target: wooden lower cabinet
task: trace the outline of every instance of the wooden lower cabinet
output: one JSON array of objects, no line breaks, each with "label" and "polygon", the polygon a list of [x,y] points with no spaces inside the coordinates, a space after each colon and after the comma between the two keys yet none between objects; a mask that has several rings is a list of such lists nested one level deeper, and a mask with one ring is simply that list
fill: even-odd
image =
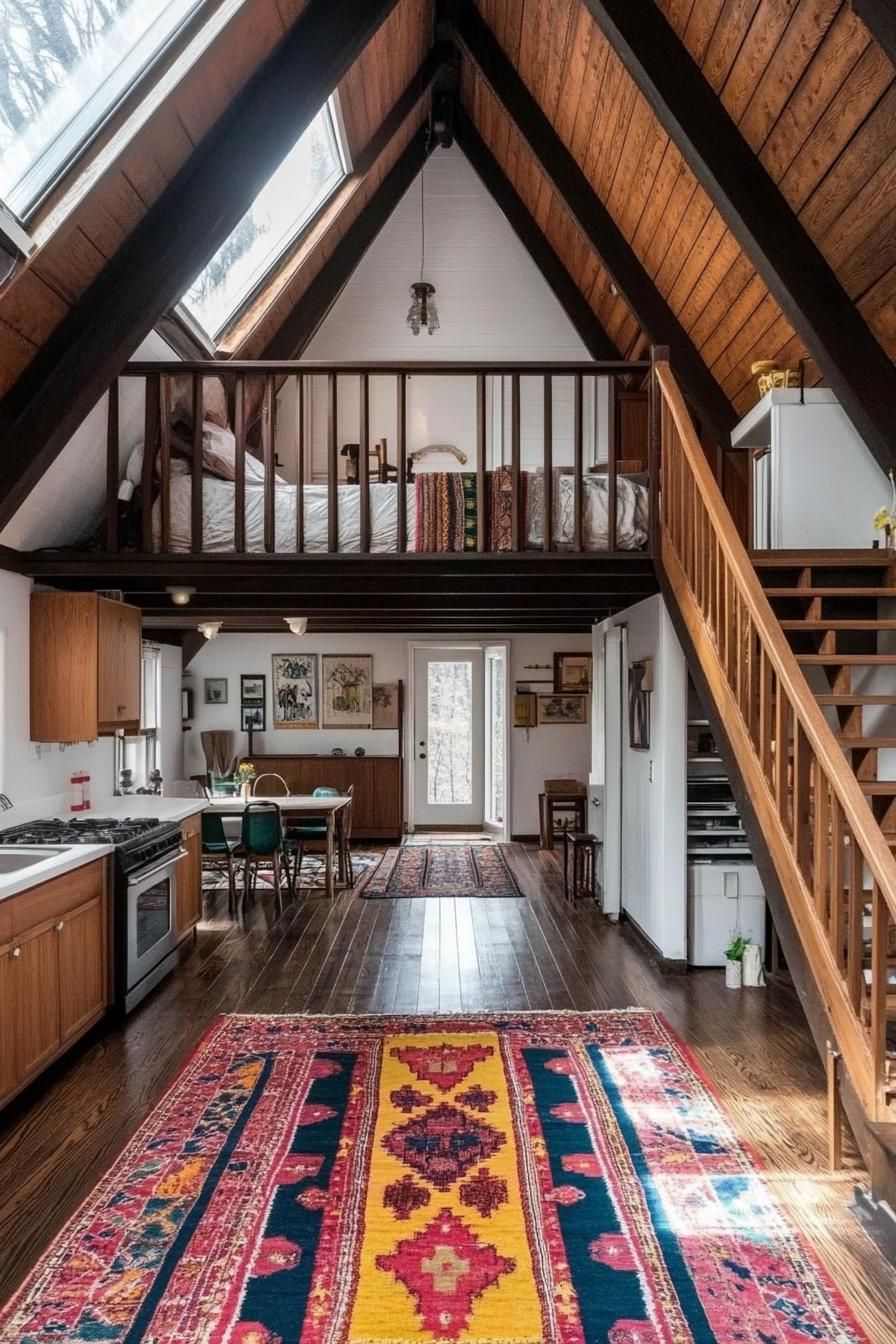
[{"label": "wooden lower cabinet", "polygon": [[0,1106],[9,1100],[90,1027],[102,1017],[111,1002],[110,950],[110,925],[105,860],[100,860],[4,901],[3,944],[0,948]]},{"label": "wooden lower cabinet", "polygon": [[202,915],[202,862],[201,839],[201,814],[185,819],[182,825],[182,843],[187,855],[180,860],[177,871],[177,894],[176,927],[179,940],[195,927]]},{"label": "wooden lower cabinet", "polygon": [[[345,792],[349,784],[353,786],[352,834],[355,839],[398,839],[403,834],[402,759],[398,756],[343,756],[261,755],[253,754],[251,758],[260,778],[265,773],[277,774],[283,779],[289,792],[295,794],[311,794],[316,787],[327,786]],[[259,793],[265,793],[265,782],[273,795],[279,790],[275,780],[262,781]]]}]

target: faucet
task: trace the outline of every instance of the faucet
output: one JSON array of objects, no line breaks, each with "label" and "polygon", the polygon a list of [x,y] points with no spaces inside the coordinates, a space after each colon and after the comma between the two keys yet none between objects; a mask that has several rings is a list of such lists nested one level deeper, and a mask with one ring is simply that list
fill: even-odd
[{"label": "faucet", "polygon": [[8,810],[12,809],[14,805],[7,795],[4,793],[0,793],[0,810]]}]

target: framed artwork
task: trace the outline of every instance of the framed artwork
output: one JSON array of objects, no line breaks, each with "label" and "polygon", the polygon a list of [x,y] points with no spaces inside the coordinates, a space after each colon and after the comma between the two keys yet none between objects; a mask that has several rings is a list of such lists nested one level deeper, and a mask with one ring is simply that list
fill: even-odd
[{"label": "framed artwork", "polygon": [[587,652],[565,653],[554,653],[554,691],[558,694],[590,693],[592,686],[592,654]]},{"label": "framed artwork", "polygon": [[317,654],[302,654],[273,655],[272,702],[272,719],[274,729],[314,729],[318,727]]},{"label": "framed artwork", "polygon": [[241,706],[241,730],[247,732],[260,732],[265,730],[265,705],[250,705]]},{"label": "framed artwork", "polygon": [[587,696],[580,694],[561,695],[555,694],[538,694],[537,699],[537,725],[577,725],[586,723]]},{"label": "framed artwork", "polygon": [[397,730],[399,726],[399,686],[397,682],[391,683],[374,685],[372,690],[373,702],[373,712],[372,725],[374,729]]},{"label": "framed artwork", "polygon": [[262,704],[265,700],[265,680],[263,675],[241,674],[241,704],[245,706],[251,704]]},{"label": "framed artwork", "polygon": [[368,655],[338,654],[321,656],[321,678],[323,690],[323,707],[322,724],[323,728],[371,728],[373,721],[372,657]]},{"label": "framed artwork", "polygon": [[536,693],[529,691],[517,691],[514,696],[513,711],[513,726],[517,728],[528,728],[536,726],[537,718]]},{"label": "framed artwork", "polygon": [[204,695],[206,704],[226,704],[228,700],[228,683],[227,678],[222,677],[204,678]]},{"label": "framed artwork", "polygon": [[648,750],[650,745],[650,694],[653,688],[653,673],[652,658],[630,662],[629,669],[629,744],[633,750]]}]

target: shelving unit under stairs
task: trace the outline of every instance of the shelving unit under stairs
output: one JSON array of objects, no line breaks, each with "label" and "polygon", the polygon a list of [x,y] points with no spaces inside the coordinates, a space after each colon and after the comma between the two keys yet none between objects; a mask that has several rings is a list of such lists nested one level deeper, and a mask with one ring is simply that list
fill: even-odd
[{"label": "shelving unit under stairs", "polygon": [[692,683],[688,695],[687,810],[688,917],[688,962],[694,966],[723,966],[725,949],[733,933],[740,932],[761,947],[764,960],[766,936],[766,906],[764,892],[739,815],[727,774],[719,757],[709,724]]}]

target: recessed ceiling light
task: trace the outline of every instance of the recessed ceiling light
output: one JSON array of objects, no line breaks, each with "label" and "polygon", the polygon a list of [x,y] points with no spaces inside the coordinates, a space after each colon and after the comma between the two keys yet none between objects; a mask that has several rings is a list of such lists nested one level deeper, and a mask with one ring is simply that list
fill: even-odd
[{"label": "recessed ceiling light", "polygon": [[178,585],[165,587],[167,592],[170,596],[173,604],[179,606],[185,606],[189,604],[191,597],[195,594],[196,590],[194,587]]}]

